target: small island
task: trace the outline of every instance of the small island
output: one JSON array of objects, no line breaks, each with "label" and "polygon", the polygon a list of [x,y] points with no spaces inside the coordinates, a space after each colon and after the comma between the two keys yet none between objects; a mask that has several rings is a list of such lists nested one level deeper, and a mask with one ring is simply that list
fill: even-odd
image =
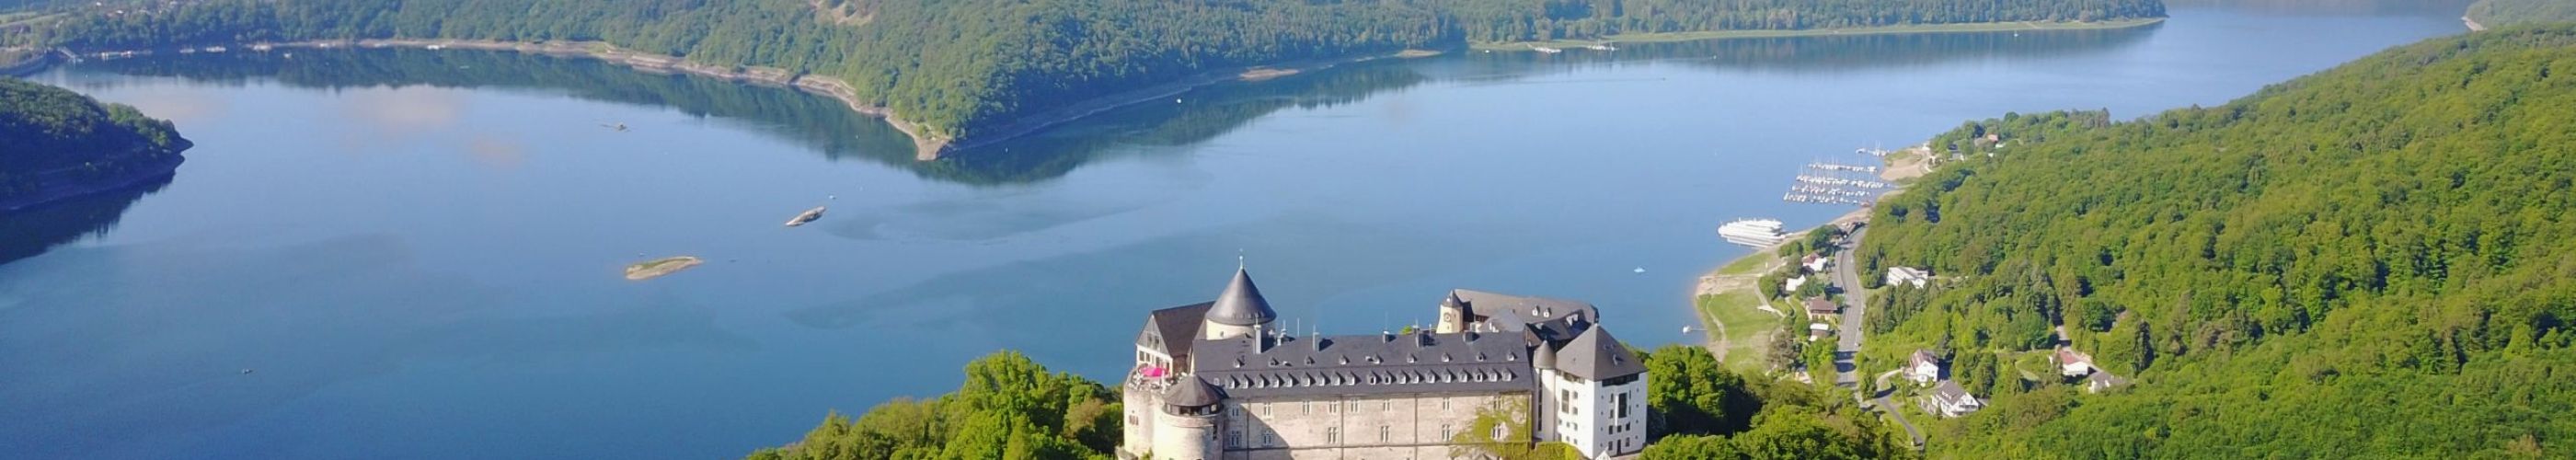
[{"label": "small island", "polygon": [[701,264],[704,260],[693,256],[676,256],[638,263],[630,265],[625,269],[625,278],[629,280],[644,280],[669,275]]},{"label": "small island", "polygon": [[18,211],[79,196],[126,189],[169,177],[183,160],[180,153],[193,145],[178,136],[171,122],[149,118],[131,106],[101,102],[69,90],[13,78],[0,78],[0,212]]}]

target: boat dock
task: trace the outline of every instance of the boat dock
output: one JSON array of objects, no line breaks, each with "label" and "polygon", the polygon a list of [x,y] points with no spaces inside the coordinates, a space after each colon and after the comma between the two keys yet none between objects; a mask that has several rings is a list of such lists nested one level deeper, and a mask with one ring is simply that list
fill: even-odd
[{"label": "boat dock", "polygon": [[[1820,159],[1804,165],[1795,176],[1781,199],[1793,203],[1863,206],[1873,201],[1874,197],[1890,189],[1892,185],[1877,178],[1882,168],[1874,165],[1839,162]],[[1884,151],[1869,149],[1857,149],[1853,155],[1875,157],[1884,155]]]}]

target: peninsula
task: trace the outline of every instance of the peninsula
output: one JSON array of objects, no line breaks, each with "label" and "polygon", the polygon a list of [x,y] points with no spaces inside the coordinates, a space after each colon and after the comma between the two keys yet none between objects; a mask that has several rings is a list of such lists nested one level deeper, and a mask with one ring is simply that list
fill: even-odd
[{"label": "peninsula", "polygon": [[0,37],[0,44],[62,47],[86,53],[262,43],[345,43],[518,49],[531,46],[625,60],[645,66],[787,84],[840,99],[859,111],[884,118],[914,139],[917,158],[927,160],[1133,103],[1162,99],[1200,85],[1278,75],[1359,60],[1463,48],[1473,44],[1735,31],[1874,30],[1956,24],[2123,24],[2165,16],[2161,1],[1937,0],[1899,3],[1835,4],[1796,0],[1762,0],[1713,5],[1606,5],[1483,0],[1420,2],[1295,2],[1011,1],[759,0],[695,3],[647,9],[612,0],[209,0],[183,3],[109,2],[74,6],[46,26]]},{"label": "peninsula", "polygon": [[101,102],[68,90],[13,78],[0,78],[0,212],[11,212],[77,196],[116,190],[170,176],[183,160],[180,153],[193,145],[178,135],[170,122],[147,117],[131,106]]}]

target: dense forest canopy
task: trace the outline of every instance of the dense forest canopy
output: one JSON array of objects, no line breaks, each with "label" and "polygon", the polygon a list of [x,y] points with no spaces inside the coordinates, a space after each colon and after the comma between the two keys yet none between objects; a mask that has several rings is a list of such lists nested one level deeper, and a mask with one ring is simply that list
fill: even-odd
[{"label": "dense forest canopy", "polygon": [[[1872,312],[1872,343],[1942,349],[1953,355],[1953,376],[1994,403],[1981,413],[1932,426],[1934,457],[2227,458],[2268,451],[2320,457],[2538,457],[2575,448],[2576,379],[2576,243],[2576,110],[2576,25],[2478,32],[2399,48],[2278,85],[2221,107],[2181,109],[2121,123],[2098,111],[2019,115],[1970,124],[1934,140],[1934,151],[1959,151],[1954,160],[1879,206],[1860,259],[1865,271],[1891,266],[1929,267],[1944,278],[1928,291],[1896,286]],[[2084,394],[2046,373],[2022,378],[2010,360],[2053,345],[2050,328],[2057,324],[2102,367],[2139,383],[2102,394]]]},{"label": "dense forest canopy", "polygon": [[2503,27],[2516,25],[2576,21],[2576,0],[2480,0],[2468,7],[2466,17],[2485,27]]},{"label": "dense forest canopy", "polygon": [[93,8],[0,41],[91,49],[149,48],[180,44],[363,38],[441,38],[513,41],[593,41],[715,65],[773,67],[846,80],[864,104],[886,107],[937,139],[955,138],[1045,111],[1211,71],[1266,64],[1389,53],[1412,48],[1453,48],[1472,41],[1513,41],[1645,32],[1805,28],[2004,21],[2082,21],[2163,15],[2158,0],[1754,0],[1723,2],[1667,0],[1397,0],[1301,1],[1203,0],[754,0],[723,2],[680,0],[208,0],[173,6],[158,4],[129,11]]},{"label": "dense forest canopy", "polygon": [[166,121],[149,118],[132,107],[120,104],[104,103],[68,90],[14,78],[0,78],[0,203],[37,192],[40,187],[63,178],[80,179],[118,174],[129,168],[165,163],[189,146]]}]

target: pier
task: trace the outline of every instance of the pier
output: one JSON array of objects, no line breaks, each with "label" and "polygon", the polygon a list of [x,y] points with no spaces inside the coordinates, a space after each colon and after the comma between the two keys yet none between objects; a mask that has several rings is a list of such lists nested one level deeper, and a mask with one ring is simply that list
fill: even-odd
[{"label": "pier", "polygon": [[[1891,185],[1877,177],[1882,168],[1876,165],[1820,159],[1806,164],[1794,176],[1782,198],[1784,202],[1831,205],[1864,206],[1873,201],[1874,197],[1890,189]],[[1882,157],[1886,151],[1865,148],[1854,150],[1854,156]]]}]

